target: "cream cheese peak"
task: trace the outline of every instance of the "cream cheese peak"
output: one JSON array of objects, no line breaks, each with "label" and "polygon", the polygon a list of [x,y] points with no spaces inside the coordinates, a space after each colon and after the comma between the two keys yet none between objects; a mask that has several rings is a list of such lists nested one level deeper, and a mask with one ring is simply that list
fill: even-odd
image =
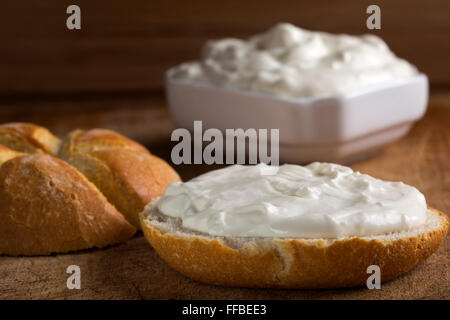
[{"label": "cream cheese peak", "polygon": [[308,31],[287,23],[279,23],[266,32],[245,40],[230,38],[207,42],[203,49],[201,60],[180,65],[175,70],[175,77],[227,87],[273,94],[278,96],[299,97],[319,97],[352,92],[363,88],[417,75],[417,69],[406,61],[396,57],[383,40],[374,35],[350,36],[350,35]]},{"label": "cream cheese peak", "polygon": [[424,196],[415,188],[400,182],[383,181],[354,171],[350,168],[336,164],[315,162],[307,166],[289,165],[282,165],[274,176],[261,174],[262,170],[267,171],[267,165],[246,166],[236,165],[213,171],[184,183],[176,182],[169,185],[157,204],[160,213],[172,217],[181,219],[183,228],[218,236],[321,238],[338,238],[356,236],[369,236],[410,230],[425,224],[427,207]]}]

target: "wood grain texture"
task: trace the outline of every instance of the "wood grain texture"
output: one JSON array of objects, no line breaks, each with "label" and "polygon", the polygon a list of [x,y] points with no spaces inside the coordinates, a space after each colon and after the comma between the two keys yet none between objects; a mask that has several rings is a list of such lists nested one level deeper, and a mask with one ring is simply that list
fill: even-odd
[{"label": "wood grain texture", "polygon": [[431,84],[436,87],[450,87],[450,21],[448,17],[450,2],[446,0],[423,1],[415,0],[382,1],[362,0],[346,0],[298,1],[288,0],[212,1],[206,0],[186,1],[164,0],[97,1],[80,0],[76,2],[82,9],[82,30],[70,32],[66,27],[66,8],[73,1],[30,0],[4,1],[0,16],[0,94],[17,94],[51,92],[108,92],[149,91],[162,89],[165,70],[181,62],[197,58],[203,43],[209,39],[228,37],[245,37],[263,31],[279,21],[290,22],[309,29],[341,33],[361,34],[369,32],[365,25],[367,16],[366,9],[369,4],[378,4],[382,11],[382,30],[371,31],[382,37],[398,55],[410,61],[430,77]]},{"label": "wood grain texture", "polygon": [[[164,263],[140,234],[126,243],[101,250],[90,250],[71,254],[55,255],[48,257],[0,257],[0,299],[224,299],[450,299],[449,263],[450,241],[448,237],[439,250],[423,263],[399,278],[382,285],[382,290],[370,290],[363,288],[336,290],[269,290],[222,288],[197,283],[179,274]],[[83,127],[102,126],[118,130],[145,143],[154,153],[166,159],[170,157],[170,145],[168,138],[173,127],[162,99],[151,97],[98,97],[91,98],[44,98],[20,101],[4,101],[0,113],[0,121],[5,122],[13,120],[31,121],[46,125],[60,135],[78,126]],[[352,165],[354,169],[383,179],[403,181],[420,189],[425,195],[429,204],[449,214],[450,210],[450,103],[450,95],[432,96],[428,113],[406,137],[388,146],[383,152],[372,158]],[[64,270],[71,264],[80,265],[82,272],[82,290],[67,290],[66,285],[67,275]],[[193,165],[176,167],[184,181],[216,167]]]}]

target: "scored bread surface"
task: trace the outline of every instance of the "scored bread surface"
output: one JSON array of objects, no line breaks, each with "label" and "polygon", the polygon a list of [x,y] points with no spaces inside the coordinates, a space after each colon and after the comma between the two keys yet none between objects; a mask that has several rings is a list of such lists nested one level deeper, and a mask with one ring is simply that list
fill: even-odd
[{"label": "scored bread surface", "polygon": [[39,154],[17,156],[4,163],[0,168],[0,252],[9,255],[43,255],[55,252],[66,252],[94,247],[101,247],[126,240],[132,236],[136,231],[113,206],[109,204],[97,188],[75,169],[64,162],[49,155]]},{"label": "scored bread surface", "polygon": [[200,282],[224,286],[272,288],[335,288],[365,285],[368,277],[367,268],[371,265],[379,265],[381,272],[381,281],[388,281],[406,272],[435,252],[445,238],[449,225],[449,219],[445,214],[433,209],[428,210],[428,224],[422,229],[400,233],[368,237],[351,237],[340,239],[294,239],[272,238],[218,237],[183,229],[179,220],[165,216],[159,213],[154,200],[140,216],[143,232],[154,249],[172,268],[189,277]]},{"label": "scored bread surface", "polygon": [[46,128],[29,123],[8,123],[6,124],[0,125],[0,145],[2,145],[16,151],[28,153],[43,153],[56,154],[60,145],[60,139],[56,137]]},{"label": "scored bread surface", "polygon": [[138,215],[151,200],[162,195],[167,185],[180,179],[177,173],[163,160],[151,154],[141,145],[117,133],[103,129],[95,129],[87,132],[77,130],[73,132],[65,139],[59,152],[60,157],[75,167],[97,186],[107,198],[119,211],[123,213],[129,222],[140,230],[140,224]]}]

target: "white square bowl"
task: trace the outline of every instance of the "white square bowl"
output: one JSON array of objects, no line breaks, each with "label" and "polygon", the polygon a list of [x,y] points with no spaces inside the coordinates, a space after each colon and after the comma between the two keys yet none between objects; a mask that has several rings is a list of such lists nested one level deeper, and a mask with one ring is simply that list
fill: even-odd
[{"label": "white square bowl", "polygon": [[292,163],[306,163],[314,161],[349,162],[369,155],[384,145],[398,139],[406,134],[414,122],[421,118],[426,110],[428,98],[428,78],[423,74],[358,91],[353,93],[321,98],[286,98],[248,91],[226,88],[174,78],[172,69],[166,73],[166,91],[171,115],[176,125],[192,131],[194,120],[203,121],[203,131],[209,128],[226,129],[279,129],[280,141],[280,161]]}]

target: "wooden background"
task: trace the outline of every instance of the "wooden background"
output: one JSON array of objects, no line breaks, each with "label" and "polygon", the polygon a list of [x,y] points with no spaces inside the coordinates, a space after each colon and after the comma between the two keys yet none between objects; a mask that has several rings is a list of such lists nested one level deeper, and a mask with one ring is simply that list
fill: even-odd
[{"label": "wooden background", "polygon": [[[371,32],[381,36],[399,56],[403,57],[415,64],[428,75],[434,88],[450,88],[450,0],[396,0],[390,1],[368,0],[299,1],[277,0],[229,0],[225,1],[205,0],[182,1],[166,0],[130,0],[126,1],[96,0],[16,0],[2,2],[0,13],[0,94],[7,95],[71,93],[112,92],[161,92],[163,85],[163,74],[166,69],[181,62],[197,58],[202,45],[207,39],[226,37],[246,37],[266,29],[279,21],[287,21],[309,29],[357,34],[369,32],[365,25],[367,16],[366,9],[369,4],[378,4],[381,8],[382,29]],[[66,28],[66,9],[69,4],[76,4],[81,7],[82,27],[81,31],[71,31]]]}]

